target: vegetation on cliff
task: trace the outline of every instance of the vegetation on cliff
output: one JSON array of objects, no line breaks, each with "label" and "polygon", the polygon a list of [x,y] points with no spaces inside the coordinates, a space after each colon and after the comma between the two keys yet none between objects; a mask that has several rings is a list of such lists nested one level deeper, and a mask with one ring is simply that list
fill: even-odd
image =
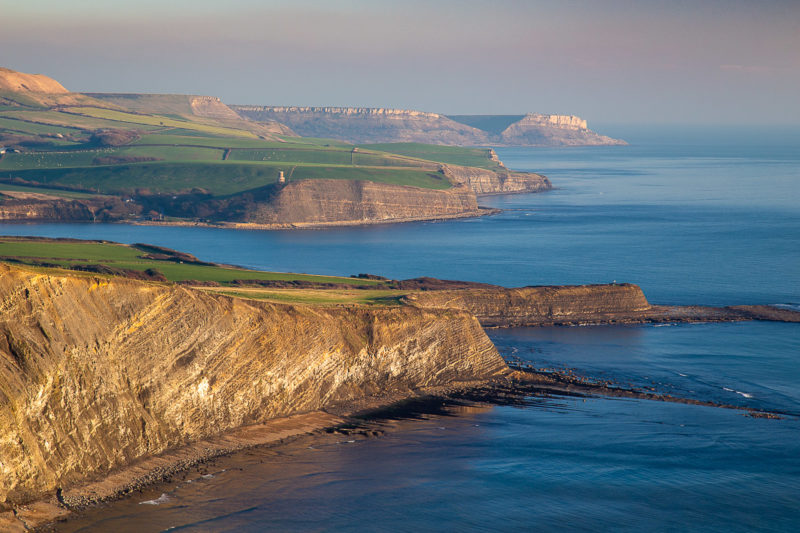
[{"label": "vegetation on cliff", "polygon": [[[149,220],[163,223],[178,220],[240,223],[257,219],[283,196],[282,186],[310,180],[327,180],[324,194],[334,198],[347,196],[350,187],[330,180],[374,183],[440,192],[464,184],[475,193],[502,192],[541,190],[542,176],[527,175],[536,186],[504,185],[503,178],[507,172],[488,150],[416,146],[356,146],[338,141],[297,137],[290,129],[274,121],[256,122],[243,118],[216,98],[192,95],[72,94],[52,79],[0,69],[0,220]],[[396,193],[395,188],[379,194],[347,198],[361,205],[362,218],[337,219],[335,210],[313,212],[295,205],[289,212],[302,215],[270,221],[279,225],[317,223],[358,223],[475,215],[474,200],[453,204],[450,194]],[[483,173],[479,187],[445,169],[443,164],[458,164]],[[389,197],[425,200],[385,211]]]}]

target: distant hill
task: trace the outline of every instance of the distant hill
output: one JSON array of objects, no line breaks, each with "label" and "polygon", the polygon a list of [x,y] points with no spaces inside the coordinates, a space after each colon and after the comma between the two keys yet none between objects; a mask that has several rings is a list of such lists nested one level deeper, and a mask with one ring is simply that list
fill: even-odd
[{"label": "distant hill", "polygon": [[[546,190],[551,184],[541,175],[509,172],[489,150],[417,145],[357,146],[328,138],[299,138],[291,129],[274,120],[254,121],[240,115],[213,96],[106,93],[73,94],[52,78],[2,69],[0,96],[0,220],[127,221],[276,224],[381,222],[479,214],[475,195]],[[475,129],[439,116],[448,130],[469,134]]]},{"label": "distant hill", "polygon": [[310,107],[260,106],[233,105],[229,106],[241,115],[256,121],[277,121],[288,126],[299,135],[332,138],[355,143],[419,143],[458,146],[570,146],[627,144],[623,141],[605,136],[588,129],[586,120],[570,115],[545,115],[532,113],[525,115],[459,115],[447,116],[434,113],[409,110],[373,108]]},{"label": "distant hill", "polygon": [[[196,95],[141,94],[136,93],[84,93],[86,96],[136,112],[169,116],[176,116],[190,120],[222,124],[229,127],[238,127],[257,134],[269,136],[275,134],[289,136],[296,135],[290,128],[276,121],[266,121],[256,122],[245,120],[217,97]],[[212,119],[209,122],[201,119]]]}]

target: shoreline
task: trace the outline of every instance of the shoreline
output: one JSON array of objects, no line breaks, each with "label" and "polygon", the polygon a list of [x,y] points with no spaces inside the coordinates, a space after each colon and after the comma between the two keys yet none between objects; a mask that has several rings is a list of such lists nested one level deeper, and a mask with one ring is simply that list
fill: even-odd
[{"label": "shoreline", "polygon": [[0,513],[0,529],[10,532],[36,530],[41,531],[61,521],[67,521],[78,513],[104,503],[115,501],[175,483],[175,478],[216,459],[233,456],[249,449],[287,445],[300,438],[333,433],[371,437],[380,437],[385,431],[377,427],[379,423],[404,418],[434,414],[449,406],[525,406],[531,396],[557,396],[623,398],[666,402],[734,410],[753,418],[779,419],[800,417],[798,413],[781,412],[669,395],[633,387],[625,387],[568,372],[535,368],[520,361],[509,361],[509,374],[492,380],[454,383],[449,385],[363,398],[330,408],[273,419],[260,424],[243,426],[217,436],[188,444],[157,455],[143,458],[133,464],[113,471],[107,475],[63,490],[59,489],[55,495]]}]

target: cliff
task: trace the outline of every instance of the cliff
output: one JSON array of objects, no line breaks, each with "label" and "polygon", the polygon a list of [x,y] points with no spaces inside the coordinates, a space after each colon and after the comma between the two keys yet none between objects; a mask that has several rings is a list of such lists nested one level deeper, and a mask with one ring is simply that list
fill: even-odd
[{"label": "cliff", "polygon": [[546,115],[532,113],[522,116],[468,115],[453,115],[449,116],[419,111],[377,108],[262,106],[233,105],[233,109],[241,115],[256,121],[276,121],[287,125],[300,135],[338,139],[354,143],[416,142],[430,144],[469,146],[554,146],[627,144],[623,141],[601,135],[588,129],[587,120],[571,115]]},{"label": "cliff", "polygon": [[575,146],[598,145],[626,145],[624,141],[601,135],[588,129],[586,120],[576,116],[529,114],[512,124],[500,133],[500,142],[507,146]]},{"label": "cliff", "polygon": [[724,307],[692,306],[670,306],[650,305],[640,287],[632,284],[598,284],[573,286],[542,286],[515,288],[493,287],[436,290],[413,293],[404,297],[405,303],[427,309],[449,309],[466,311],[474,314],[483,326],[490,327],[546,326],[553,325],[623,324],[681,322],[713,322],[758,320],[800,323],[800,312],[792,310],[762,305],[751,305]]},{"label": "cliff", "polygon": [[363,181],[317,179],[313,180],[290,181],[287,185],[278,187],[269,201],[257,203],[249,209],[237,220],[245,223],[310,225],[321,224],[356,224],[473,216],[485,213],[478,208],[476,196],[471,189],[465,186],[459,186],[444,190],[438,190]]},{"label": "cliff", "polygon": [[504,194],[511,193],[538,192],[552,189],[552,185],[546,177],[540,174],[505,171],[495,171],[471,167],[466,167],[454,165],[442,165],[442,173],[453,182],[468,186],[478,195]]},{"label": "cliff", "polygon": [[94,221],[94,211],[90,206],[83,202],[71,200],[57,199],[4,200],[0,198],[0,221]]},{"label": "cliff", "polygon": [[469,313],[402,307],[369,308],[355,307],[320,308],[262,303],[219,296],[175,286],[112,278],[44,274],[0,264],[0,508],[44,496],[147,456],[237,427],[289,414],[312,410],[370,395],[493,377],[508,369],[475,319]]},{"label": "cliff", "polygon": [[255,121],[276,121],[286,125],[299,135],[303,136],[338,139],[353,143],[416,142],[431,144],[460,145],[484,145],[489,142],[486,133],[466,125],[458,123],[442,115],[417,111],[379,108],[298,107],[264,106],[249,106],[235,105],[230,107],[242,116]]},{"label": "cliff", "polygon": [[645,316],[652,308],[639,287],[631,284],[613,284],[607,285],[555,286],[528,287],[507,289],[501,287],[481,289],[448,290],[424,292],[409,295],[405,298],[410,304],[424,308],[465,310],[475,314],[482,324],[489,327],[509,327],[531,325],[603,323],[633,319]]}]

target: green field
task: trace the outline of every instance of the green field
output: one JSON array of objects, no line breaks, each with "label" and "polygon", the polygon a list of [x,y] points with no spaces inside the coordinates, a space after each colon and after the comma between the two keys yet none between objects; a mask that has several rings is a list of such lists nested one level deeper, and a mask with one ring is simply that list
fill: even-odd
[{"label": "green field", "polygon": [[376,281],[342,277],[257,271],[219,266],[209,266],[143,258],[150,250],[132,245],[92,242],[69,242],[46,240],[28,240],[16,238],[0,237],[0,260],[7,261],[11,257],[24,264],[35,265],[43,262],[67,268],[77,265],[100,264],[115,268],[142,271],[154,269],[162,273],[170,281],[184,281],[191,280],[216,282],[222,284],[229,284],[235,280],[301,281],[316,283],[327,283],[346,284],[356,286],[370,286],[380,284]]},{"label": "green field", "polygon": [[[6,153],[0,160],[0,185],[24,186],[26,191],[76,198],[82,193],[131,196],[170,195],[201,192],[221,199],[274,184],[282,170],[290,181],[310,179],[360,180],[441,190],[452,186],[439,169],[440,162],[498,170],[498,164],[489,159],[488,150],[404,143],[355,146],[337,140],[301,138],[267,133],[263,126],[234,118],[218,119],[182,114],[192,112],[188,97],[177,95],[115,95],[107,103],[88,97],[74,96],[81,105],[46,105],[21,95],[17,100],[22,106],[0,105],[0,137],[0,145],[22,149],[20,153]],[[129,111],[119,107],[129,101],[133,109]],[[149,111],[148,105],[160,109],[160,114]],[[75,190],[67,193],[59,188]]]},{"label": "green field", "polygon": [[449,146],[430,145],[415,143],[387,143],[385,144],[368,144],[359,146],[367,149],[381,151],[426,160],[464,166],[469,166],[493,170],[497,170],[501,168],[496,162],[489,160],[488,149],[468,148]]},{"label": "green field", "polygon": [[224,161],[208,161],[195,163],[141,163],[118,165],[66,168],[52,168],[17,170],[0,169],[0,181],[17,178],[42,184],[62,186],[104,194],[127,194],[144,189],[157,194],[181,193],[201,188],[213,196],[226,196],[262,187],[275,183],[281,169],[294,179],[329,179],[362,180],[435,189],[447,189],[452,185],[443,176],[426,171],[398,168],[378,168],[324,165],[289,165],[285,163],[236,163]]}]

